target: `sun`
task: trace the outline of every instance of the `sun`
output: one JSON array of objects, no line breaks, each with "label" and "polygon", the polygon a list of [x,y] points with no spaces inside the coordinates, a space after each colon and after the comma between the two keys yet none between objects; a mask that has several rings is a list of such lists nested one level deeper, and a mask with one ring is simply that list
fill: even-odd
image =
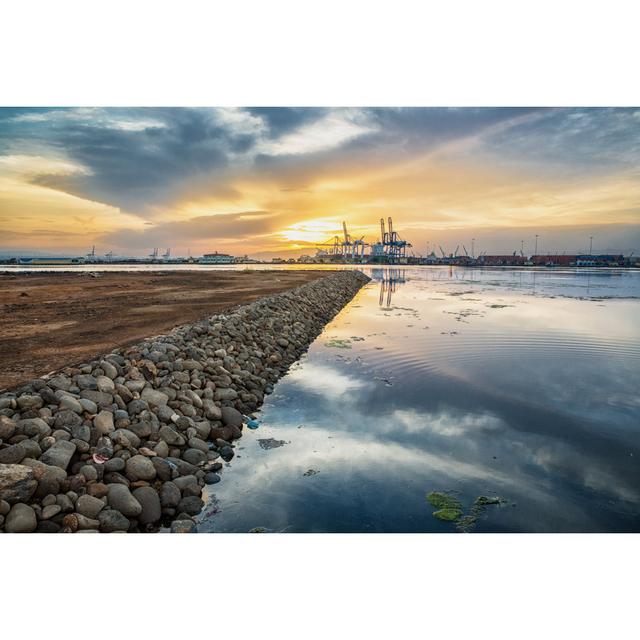
[{"label": "sun", "polygon": [[283,230],[280,235],[283,240],[290,242],[324,243],[330,240],[332,236],[341,233],[340,224],[336,219],[323,218],[311,220],[293,224]]}]

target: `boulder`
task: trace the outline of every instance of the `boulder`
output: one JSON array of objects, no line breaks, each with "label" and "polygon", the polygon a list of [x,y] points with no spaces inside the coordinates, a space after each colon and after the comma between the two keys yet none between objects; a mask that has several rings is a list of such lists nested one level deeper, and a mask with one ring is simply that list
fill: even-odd
[{"label": "boulder", "polygon": [[122,484],[109,484],[108,502],[111,507],[115,509],[128,518],[139,516],[143,508],[126,486]]},{"label": "boulder", "polygon": [[142,507],[142,511],[138,517],[138,522],[142,525],[148,525],[153,524],[159,521],[161,517],[161,502],[157,492],[151,487],[140,487],[133,491],[134,498],[139,502]]},{"label": "boulder", "polygon": [[142,455],[134,455],[126,461],[125,472],[128,478],[133,481],[141,480],[150,481],[154,479],[156,475],[155,467],[149,458]]},{"label": "boulder", "polygon": [[62,469],[67,469],[69,463],[76,450],[76,446],[74,443],[62,440],[58,440],[57,442],[44,452],[40,458],[40,461],[46,464],[59,467]]},{"label": "boulder", "polygon": [[0,464],[0,499],[12,504],[19,502],[28,502],[36,490],[38,484],[34,474],[34,470],[28,466],[15,464]]},{"label": "boulder", "polygon": [[161,406],[166,405],[169,399],[167,395],[159,391],[155,390],[150,387],[145,387],[142,391],[141,395],[141,399],[146,401],[150,406]]},{"label": "boulder", "polygon": [[13,506],[6,518],[5,525],[5,531],[9,533],[27,533],[35,531],[37,524],[36,512],[33,508],[26,504],[22,503],[18,503]]}]

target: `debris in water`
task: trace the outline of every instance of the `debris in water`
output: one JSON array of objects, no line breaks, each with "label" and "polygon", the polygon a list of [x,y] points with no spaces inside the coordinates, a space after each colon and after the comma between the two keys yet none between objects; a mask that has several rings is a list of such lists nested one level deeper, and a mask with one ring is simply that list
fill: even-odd
[{"label": "debris in water", "polygon": [[505,500],[497,496],[492,497],[480,496],[475,500],[474,505],[483,506],[499,504]]},{"label": "debris in water", "polygon": [[267,438],[265,439],[258,439],[258,443],[261,448],[265,450],[269,450],[271,449],[278,448],[288,443],[283,440],[277,440],[273,438]]},{"label": "debris in water", "polygon": [[317,474],[321,472],[319,470],[311,469],[310,469],[303,473],[303,475],[304,477],[316,475]]},{"label": "debris in water", "polygon": [[377,376],[373,378],[376,380],[382,381],[384,382],[386,386],[392,386],[393,383],[387,378],[381,377],[377,377]]},{"label": "debris in water", "polygon": [[261,424],[260,420],[254,419],[249,419],[246,424],[248,428],[253,430],[258,428]]},{"label": "debris in water", "polygon": [[267,531],[268,530],[264,527],[255,527],[251,529],[250,528],[249,533],[266,533]]}]

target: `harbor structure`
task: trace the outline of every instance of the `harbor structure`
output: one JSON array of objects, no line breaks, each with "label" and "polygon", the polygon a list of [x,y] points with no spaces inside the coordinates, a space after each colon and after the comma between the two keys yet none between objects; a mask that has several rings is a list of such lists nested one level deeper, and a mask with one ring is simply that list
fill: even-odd
[{"label": "harbor structure", "polygon": [[200,264],[233,264],[235,261],[235,257],[229,254],[221,253],[217,252],[204,254],[202,258],[198,259]]}]

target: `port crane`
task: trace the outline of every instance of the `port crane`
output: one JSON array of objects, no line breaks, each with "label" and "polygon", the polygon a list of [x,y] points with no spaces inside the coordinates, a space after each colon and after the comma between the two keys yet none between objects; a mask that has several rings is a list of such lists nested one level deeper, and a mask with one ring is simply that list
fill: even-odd
[{"label": "port crane", "polygon": [[170,248],[167,248],[165,253],[163,254],[162,255],[163,260],[168,261],[170,258]]},{"label": "port crane", "polygon": [[393,224],[392,217],[388,216],[388,230],[385,232],[384,218],[380,218],[382,244],[384,253],[387,257],[390,263],[398,262],[406,258],[406,249],[413,246],[405,240],[402,240],[397,232],[393,230]]}]

